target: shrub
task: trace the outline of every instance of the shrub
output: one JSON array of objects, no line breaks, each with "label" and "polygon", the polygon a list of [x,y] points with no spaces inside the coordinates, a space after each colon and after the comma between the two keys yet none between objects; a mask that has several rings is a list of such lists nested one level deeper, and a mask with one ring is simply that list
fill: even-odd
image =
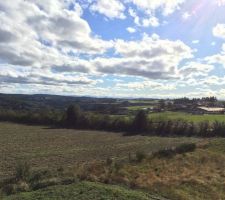
[{"label": "shrub", "polygon": [[26,181],[30,179],[31,174],[31,170],[30,165],[26,162],[22,162],[24,163],[19,163],[16,167],[15,177],[17,181]]},{"label": "shrub", "polygon": [[159,150],[159,151],[154,153],[153,155],[154,157],[165,158],[169,158],[173,157],[176,153],[173,149],[162,149],[164,150]]},{"label": "shrub", "polygon": [[118,162],[115,162],[113,167],[116,173],[118,173],[121,168],[122,168],[123,164],[122,163],[117,161]]},{"label": "shrub", "polygon": [[130,163],[135,161],[135,160],[130,152],[128,155],[128,162],[130,162]]},{"label": "shrub", "polygon": [[51,186],[57,185],[60,184],[60,180],[56,178],[53,178],[49,179],[43,180],[39,182],[38,182],[31,187],[33,188],[31,189],[36,190],[44,188]]},{"label": "shrub", "polygon": [[17,192],[17,188],[16,184],[8,184],[4,186],[3,185],[2,192],[5,193],[7,195],[11,195],[16,193]]},{"label": "shrub", "polygon": [[147,156],[144,152],[140,151],[136,152],[136,158],[137,162],[142,162]]},{"label": "shrub", "polygon": [[106,160],[106,164],[107,166],[111,166],[113,163],[113,159],[111,158],[107,158]]},{"label": "shrub", "polygon": [[183,154],[188,152],[192,152],[195,151],[196,147],[196,144],[192,143],[186,143],[184,144],[179,145],[181,146],[176,147],[175,152],[179,154]]},{"label": "shrub", "polygon": [[17,183],[17,192],[25,192],[29,191],[30,187],[28,183],[24,181],[21,181]]},{"label": "shrub", "polygon": [[51,172],[47,170],[40,170],[38,171],[33,171],[30,176],[29,182],[32,184],[34,184],[44,179],[51,178],[52,176]]},{"label": "shrub", "polygon": [[140,110],[136,115],[133,121],[133,122],[132,126],[134,131],[136,132],[140,132],[142,133],[147,131],[148,127],[148,118],[146,112],[144,110]]},{"label": "shrub", "polygon": [[79,120],[81,116],[81,114],[80,107],[77,105],[73,106],[75,105],[71,105],[67,108],[66,115],[66,122],[67,126],[71,127],[75,127],[73,128],[77,127]]}]

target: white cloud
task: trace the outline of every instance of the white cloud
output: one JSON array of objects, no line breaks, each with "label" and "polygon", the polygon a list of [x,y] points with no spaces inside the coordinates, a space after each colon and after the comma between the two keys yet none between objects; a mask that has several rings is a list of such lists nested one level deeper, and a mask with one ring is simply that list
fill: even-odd
[{"label": "white cloud", "polygon": [[154,34],[151,36],[146,35],[139,41],[129,41],[119,40],[115,41],[115,50],[119,57],[103,58],[99,57],[88,61],[78,62],[70,66],[60,66],[53,69],[60,71],[71,71],[76,70],[77,67],[88,69],[91,67],[95,73],[110,74],[125,75],[145,77],[155,79],[166,79],[177,78],[178,74],[178,66],[180,62],[192,57],[192,49],[179,40],[177,41],[164,40],[160,39],[158,35]]},{"label": "white cloud", "polygon": [[213,35],[216,37],[220,38],[225,39],[225,24],[217,24],[213,29]]},{"label": "white cloud", "polygon": [[200,41],[198,40],[193,40],[192,43],[195,44],[199,44]]},{"label": "white cloud", "polygon": [[216,42],[211,42],[211,46],[215,46],[216,44]]},{"label": "white cloud", "polygon": [[220,77],[213,75],[214,76],[209,76],[204,79],[200,81],[202,85],[215,86],[221,85],[225,85],[225,77]]},{"label": "white cloud", "polygon": [[184,20],[188,20],[191,16],[192,15],[188,12],[184,12],[182,15],[182,19]]},{"label": "white cloud", "polygon": [[97,12],[104,15],[110,19],[118,18],[121,19],[125,19],[126,17],[124,13],[125,9],[125,6],[118,0],[112,0],[108,1],[104,0],[96,0],[98,1],[93,4],[92,4],[90,8],[92,12]]},{"label": "white cloud", "polygon": [[214,69],[214,66],[213,65],[198,63],[200,62],[190,62],[186,64],[186,65],[179,69],[179,73],[186,79],[186,78],[190,78],[202,76],[208,76],[208,73]]},{"label": "white cloud", "polygon": [[96,84],[98,81],[90,79],[90,78],[81,74],[77,74],[69,73],[71,74],[63,73],[53,73],[48,69],[42,69],[34,68],[36,69],[30,68],[30,67],[25,70],[20,67],[15,67],[11,65],[6,65],[0,64],[0,69],[3,68],[5,69],[0,71],[0,83],[3,84],[24,84],[29,85],[33,84],[40,85],[53,85],[57,86],[62,85],[66,85],[70,86],[77,85],[81,85]]},{"label": "white cloud", "polygon": [[52,65],[61,65],[72,59],[66,55],[69,52],[77,53],[97,54],[104,53],[107,49],[112,47],[112,41],[105,41],[93,35],[88,23],[84,20],[80,18],[80,11],[74,10],[67,10],[68,1],[50,0],[47,5],[45,1],[41,0],[39,1],[35,0],[31,1],[13,0],[9,0],[6,2],[0,2],[0,60],[9,64],[27,66],[49,67]]},{"label": "white cloud", "polygon": [[132,27],[128,27],[126,30],[130,33],[135,33],[136,31],[136,29]]},{"label": "white cloud", "polygon": [[[17,0],[9,0],[5,2],[0,2],[0,63],[0,81],[1,85],[12,85],[18,88],[25,84],[31,90],[30,85],[33,85],[37,91],[41,88],[52,88],[51,85],[65,87],[73,87],[73,85],[93,85],[98,82],[93,80],[86,75],[81,75],[79,72],[91,73],[92,70],[90,65],[79,65],[87,61],[79,59],[79,54],[82,53],[89,55],[95,54],[96,55],[102,54],[114,45],[112,41],[105,41],[93,34],[88,23],[80,17],[82,10],[78,4],[74,4],[74,10],[68,10],[68,6],[74,1],[68,1],[51,0],[47,2],[43,0],[33,0],[29,1]],[[75,66],[72,73],[56,73],[51,71],[53,66]]]},{"label": "white cloud", "polygon": [[134,19],[134,23],[139,26],[141,26],[140,21],[140,19],[136,12],[135,13],[134,9],[130,8],[129,9],[128,11],[130,16]]},{"label": "white cloud", "polygon": [[225,44],[223,44],[221,50],[221,52],[217,54],[210,56],[204,58],[205,61],[210,64],[217,64],[222,65],[225,69]]},{"label": "white cloud", "polygon": [[[167,16],[178,10],[185,0],[175,0],[171,1],[161,0],[128,0],[124,1],[118,0],[107,1],[99,0],[78,1],[70,0],[49,0],[47,4],[45,0],[8,0],[0,3],[0,82],[1,92],[8,88],[13,91],[24,92],[52,91],[93,95],[97,94],[102,95],[110,94],[127,96],[128,92],[135,90],[142,96],[144,90],[158,90],[162,93],[171,90],[175,90],[180,87],[192,87],[208,89],[212,87],[222,87],[225,83],[225,78],[213,75],[215,66],[219,64],[225,66],[225,44],[221,47],[221,52],[196,61],[193,55],[195,51],[183,42],[179,40],[163,39],[155,34],[150,35],[144,34],[142,38],[138,40],[119,39],[105,40],[93,32],[90,25],[82,16],[85,8],[104,15],[108,19],[124,19],[127,11],[136,25],[129,24],[126,30],[130,33],[134,33],[142,27],[159,27],[162,19],[161,14]],[[135,81],[126,83],[127,79],[123,79],[124,83],[117,83],[115,88],[99,87],[103,76],[114,74],[115,78],[123,76],[131,78]],[[214,36],[225,39],[225,24],[218,24],[213,29]],[[190,18],[190,13],[184,13],[183,18]],[[198,44],[200,40],[193,40],[192,44]],[[85,7],[81,4],[76,2],[85,2]],[[137,6],[126,3],[130,1]],[[127,25],[127,21],[123,21],[123,25]],[[129,10],[126,6],[132,6]],[[139,82],[140,78],[144,80]]]},{"label": "white cloud", "polygon": [[173,13],[175,10],[179,9],[180,5],[181,5],[186,1],[184,0],[174,0],[170,1],[166,0],[128,0],[137,6],[139,8],[143,10],[148,13],[153,13],[158,9],[162,11],[162,13],[166,16]]},{"label": "white cloud", "polygon": [[123,89],[142,90],[144,89],[153,90],[172,90],[176,89],[175,85],[171,84],[157,82],[151,81],[147,80],[149,81],[132,82],[126,83],[118,83],[117,82],[116,87]]},{"label": "white cloud", "polygon": [[162,58],[163,56],[166,61],[167,56],[169,56],[172,60],[172,56],[175,59],[181,60],[185,58],[189,58],[192,56],[192,52],[191,48],[186,45],[181,41],[177,40],[178,41],[173,41],[160,39],[159,35],[154,34],[151,36],[149,36],[145,34],[142,39],[141,41],[130,41],[118,40],[115,44],[115,46],[116,52],[120,54],[125,57],[140,57],[146,59],[150,59],[158,57]]},{"label": "white cloud", "polygon": [[117,40],[115,43],[115,49],[117,54],[121,56],[120,58],[96,59],[94,63],[98,72],[110,74],[120,74],[138,76],[150,78],[155,79],[166,79],[177,78],[178,72],[178,66],[180,62],[192,57],[192,49],[180,41],[173,41],[160,39],[156,34],[151,36],[145,35],[141,41],[131,41]]},{"label": "white cloud", "polygon": [[143,19],[143,21],[142,22],[144,27],[150,27],[148,26],[157,27],[160,25],[158,18],[154,17],[152,17],[148,18]]},{"label": "white cloud", "polygon": [[225,0],[217,0],[217,5],[220,6],[224,6],[225,4]]},{"label": "white cloud", "polygon": [[146,17],[142,18],[139,17],[136,11],[133,10],[135,9],[129,8],[128,13],[129,11],[130,16],[134,19],[134,23],[138,26],[148,27],[152,26],[153,27],[158,27],[160,24],[159,19],[154,16],[151,15]]}]

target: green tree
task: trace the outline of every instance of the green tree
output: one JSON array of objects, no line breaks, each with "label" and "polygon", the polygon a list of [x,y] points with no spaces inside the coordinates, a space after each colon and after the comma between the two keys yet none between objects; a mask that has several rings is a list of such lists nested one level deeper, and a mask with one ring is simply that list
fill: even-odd
[{"label": "green tree", "polygon": [[76,127],[78,125],[80,117],[81,117],[81,111],[79,106],[77,105],[73,106],[75,105],[71,105],[67,108],[66,115],[66,122],[68,126],[72,127]]},{"label": "green tree", "polygon": [[139,110],[141,111],[137,111],[139,112],[137,113],[133,122],[133,127],[134,131],[138,131],[143,132],[147,131],[148,125],[148,118],[146,112],[143,110]]},{"label": "green tree", "polygon": [[159,109],[165,109],[166,105],[166,104],[164,100],[160,100],[159,103],[158,107],[159,105]]}]

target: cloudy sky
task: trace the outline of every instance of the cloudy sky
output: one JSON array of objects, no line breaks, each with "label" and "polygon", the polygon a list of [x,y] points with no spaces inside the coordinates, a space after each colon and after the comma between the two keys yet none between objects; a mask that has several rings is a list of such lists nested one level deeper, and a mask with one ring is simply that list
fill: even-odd
[{"label": "cloudy sky", "polygon": [[199,97],[213,95],[225,100],[225,0],[109,0],[6,0],[0,2],[0,92],[5,93],[52,94],[120,97],[157,97],[161,98],[174,97]]}]

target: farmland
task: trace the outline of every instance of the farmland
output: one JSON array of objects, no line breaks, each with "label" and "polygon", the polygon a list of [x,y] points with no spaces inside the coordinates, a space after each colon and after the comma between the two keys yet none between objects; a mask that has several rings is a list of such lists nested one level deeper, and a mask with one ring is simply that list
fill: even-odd
[{"label": "farmland", "polygon": [[[175,121],[176,120],[180,120],[180,119],[185,121],[190,122],[198,123],[206,121],[211,122],[217,121],[220,122],[225,122],[225,115],[223,114],[212,114],[214,115],[208,114],[194,114],[183,112],[179,112],[165,111],[167,112],[163,112],[149,113],[148,115],[149,119],[155,121],[160,121],[171,120]],[[137,111],[141,109],[147,108],[149,107],[143,106],[131,106],[133,107],[128,107],[128,109],[133,111]],[[118,115],[110,115],[113,117],[123,117],[126,119],[132,118],[135,116],[131,115],[122,115],[124,116]]]},{"label": "farmland", "polygon": [[70,167],[77,162],[82,162],[94,160],[105,160],[109,157],[112,157],[116,159],[126,159],[129,153],[134,153],[138,151],[151,152],[164,148],[178,145],[187,141],[197,141],[200,139],[190,138],[182,138],[184,137],[174,138],[146,137],[142,136],[125,137],[121,134],[117,133],[94,131],[85,131],[61,129],[53,129],[42,126],[30,126],[7,123],[0,123],[0,153],[1,157],[0,166],[0,179],[12,174],[16,164],[21,160],[28,160],[35,169],[43,168]]},{"label": "farmland", "polygon": [[225,115],[223,114],[217,114],[211,115],[207,114],[201,115],[194,115],[189,113],[181,112],[161,112],[157,113],[153,113],[149,114],[149,118],[155,120],[159,121],[162,120],[175,120],[180,119],[185,120],[190,122],[194,122],[197,123],[205,121],[214,122],[214,121],[225,122]]},{"label": "farmland", "polygon": [[[61,129],[54,129],[44,126],[31,126],[8,123],[0,123],[0,154],[2,155],[0,164],[1,180],[11,176],[15,170],[18,161],[28,161],[34,171],[45,170],[54,171],[61,167],[70,173],[70,176],[77,176],[76,173],[80,176],[89,169],[84,181],[65,185],[56,182],[54,186],[50,186],[39,190],[16,194],[2,198],[8,200],[20,199],[22,200],[39,198],[40,199],[85,199],[119,199],[123,200],[128,199],[155,199],[155,196],[161,196],[156,198],[161,200],[163,196],[170,199],[178,200],[210,200],[215,197],[218,199],[224,199],[225,195],[224,191],[225,177],[224,171],[225,163],[225,140],[222,138],[202,139],[198,138],[176,137],[171,138],[167,137],[125,136],[119,133],[107,132]],[[190,152],[185,154],[178,154],[171,157],[152,157],[152,152],[157,152],[160,150],[173,148],[184,143],[193,143],[197,143],[197,148],[194,152]],[[135,157],[137,151],[141,151],[148,155],[143,161],[137,162],[130,162],[127,156]],[[112,173],[115,167],[104,164],[108,158],[114,158],[116,162],[121,162],[125,163]],[[132,191],[128,188],[131,186],[136,188]],[[84,168],[87,164],[88,168]]]}]

